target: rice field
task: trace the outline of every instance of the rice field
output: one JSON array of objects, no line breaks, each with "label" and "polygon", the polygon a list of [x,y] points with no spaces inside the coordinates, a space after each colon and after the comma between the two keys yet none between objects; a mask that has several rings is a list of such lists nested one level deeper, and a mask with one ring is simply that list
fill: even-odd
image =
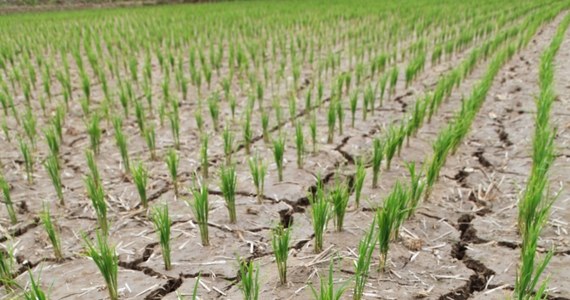
[{"label": "rice field", "polygon": [[484,0],[471,2],[454,0],[350,1],[250,0],[246,1],[14,13],[0,17],[0,299],[455,299],[570,299],[569,269],[570,147],[570,2],[566,0]]}]

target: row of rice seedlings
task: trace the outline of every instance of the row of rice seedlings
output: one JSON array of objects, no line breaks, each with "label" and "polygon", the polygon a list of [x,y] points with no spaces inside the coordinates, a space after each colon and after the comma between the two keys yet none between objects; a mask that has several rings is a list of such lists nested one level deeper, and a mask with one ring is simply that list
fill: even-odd
[{"label": "row of rice seedlings", "polygon": [[519,205],[518,226],[522,239],[520,267],[515,280],[514,295],[516,299],[542,299],[546,297],[547,291],[548,278],[539,284],[540,279],[553,255],[552,249],[547,253],[542,260],[537,261],[537,255],[538,241],[543,228],[548,220],[550,209],[556,199],[549,194],[549,179],[548,172],[556,157],[554,141],[556,136],[556,131],[550,123],[551,106],[555,99],[553,84],[554,78],[554,59],[560,47],[570,23],[570,16],[566,16],[561,23],[550,45],[543,54],[540,62],[539,77],[540,93],[537,103],[537,114],[535,122],[535,132],[533,140],[533,163],[527,186]]}]

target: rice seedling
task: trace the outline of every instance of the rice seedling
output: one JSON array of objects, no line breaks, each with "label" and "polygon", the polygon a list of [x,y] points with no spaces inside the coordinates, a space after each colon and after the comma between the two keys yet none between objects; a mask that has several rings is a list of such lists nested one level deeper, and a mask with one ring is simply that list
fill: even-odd
[{"label": "rice seedling", "polygon": [[364,182],[366,175],[366,170],[363,161],[359,157],[356,161],[356,170],[354,180],[354,188],[355,200],[356,208],[359,208],[362,191],[363,185],[364,187]]},{"label": "rice seedling", "polygon": [[208,220],[209,212],[208,189],[205,182],[201,182],[200,184],[196,185],[196,184],[191,188],[191,192],[193,196],[193,202],[188,202],[196,219],[200,232],[201,241],[203,246],[209,246]]},{"label": "rice seedling", "polygon": [[47,300],[48,298],[45,292],[41,289],[39,278],[35,279],[30,269],[28,269],[29,281],[29,285],[25,291],[24,290],[23,296],[25,300]]},{"label": "rice seedling", "polygon": [[65,205],[64,201],[63,190],[63,185],[61,180],[60,169],[57,157],[51,155],[45,160],[44,165],[51,180],[58,197],[60,205]]},{"label": "rice seedling", "polygon": [[91,120],[86,124],[87,128],[87,131],[89,135],[91,149],[95,155],[98,155],[100,150],[100,143],[101,139],[102,131],[99,125],[99,117],[97,113],[95,113],[91,116]]},{"label": "rice seedling", "polygon": [[245,121],[243,125],[243,137],[245,150],[247,155],[251,155],[250,154],[251,145],[253,137],[253,133],[251,127],[251,112],[247,111],[245,114]]},{"label": "rice seedling", "polygon": [[18,222],[16,212],[14,208],[14,205],[12,201],[10,189],[10,186],[3,176],[0,175],[0,187],[4,199],[4,203],[6,207],[10,220],[11,224],[15,224]]},{"label": "rice seedling", "polygon": [[102,184],[98,181],[92,176],[87,176],[84,180],[87,190],[87,194],[91,201],[96,214],[99,225],[101,230],[104,234],[108,234],[107,210],[107,206],[105,200],[105,195],[103,189]]},{"label": "rice seedling", "polygon": [[148,202],[146,188],[147,190],[148,172],[142,162],[137,163],[131,170],[132,177],[136,187],[142,205],[145,210],[148,208]]},{"label": "rice seedling", "polygon": [[340,100],[336,102],[336,108],[338,124],[339,131],[339,135],[343,135],[343,125],[345,117],[343,105],[342,107],[342,100],[341,102]]},{"label": "rice seedling", "polygon": [[295,138],[297,157],[297,166],[300,170],[303,166],[303,157],[305,149],[304,138],[303,130],[302,126],[300,122],[297,122],[295,126]]},{"label": "rice seedling", "polygon": [[170,149],[167,154],[165,158],[165,161],[170,175],[172,180],[172,182],[174,189],[175,195],[177,196],[179,195],[179,191],[178,186],[179,186],[178,179],[178,175],[179,157],[176,151],[172,149]]},{"label": "rice seedling", "polygon": [[289,97],[288,107],[289,109],[290,121],[292,126],[294,125],[295,117],[296,119],[297,110],[296,105],[297,101],[296,97],[292,92]]},{"label": "rice seedling", "polygon": [[318,292],[312,285],[308,285],[311,289],[313,296],[315,300],[340,300],[342,296],[346,291],[348,287],[348,281],[347,281],[335,290],[333,279],[333,267],[334,259],[332,259],[329,266],[328,278],[320,277],[320,288]]},{"label": "rice seedling", "polygon": [[259,292],[260,288],[259,281],[259,268],[255,267],[254,260],[240,262],[239,276],[240,280],[239,283],[239,287],[242,291],[245,300],[257,300],[259,297]]},{"label": "rice seedling", "polygon": [[375,138],[373,141],[372,166],[373,164],[373,181],[372,185],[373,189],[378,187],[378,183],[381,164],[383,158],[384,152],[384,146],[381,142],[379,138]]},{"label": "rice seedling", "polygon": [[155,160],[157,160],[156,147],[156,136],[155,129],[154,125],[151,124],[145,127],[144,135],[145,141],[149,150],[150,154],[150,159],[154,161]]},{"label": "rice seedling", "polygon": [[279,137],[273,141],[273,149],[275,161],[277,168],[278,174],[278,178],[279,182],[283,181],[283,168],[284,158],[285,142],[285,138],[281,136]]},{"label": "rice seedling", "polygon": [[101,179],[95,160],[94,155],[92,151],[87,150],[85,153],[86,157],[87,165],[89,169],[90,173],[88,176],[92,177],[94,181],[97,185],[101,185]]},{"label": "rice seedling", "polygon": [[328,144],[332,144],[334,141],[334,130],[336,122],[336,106],[335,101],[330,100],[332,101],[329,105],[329,107],[327,115],[328,135],[327,142]]},{"label": "rice seedling", "polygon": [[50,150],[50,155],[56,157],[56,159],[59,155],[60,146],[59,139],[55,130],[53,127],[49,127],[48,129],[44,130],[44,135],[46,139],[48,146]]},{"label": "rice seedling", "polygon": [[159,243],[161,247],[163,260],[166,271],[171,269],[171,251],[170,244],[171,226],[172,222],[169,216],[168,206],[165,204],[155,207],[152,212],[152,219],[155,229],[158,233]]},{"label": "rice seedling", "polygon": [[269,114],[268,112],[264,110],[261,114],[261,122],[262,126],[263,136],[264,143],[268,144],[270,139],[269,128]]},{"label": "rice seedling", "polygon": [[3,133],[7,142],[10,143],[11,141],[10,129],[9,128],[7,123],[6,118],[4,118],[1,125]]},{"label": "rice seedling", "polygon": [[200,149],[200,161],[201,165],[200,167],[202,172],[202,176],[205,180],[209,177],[209,173],[208,171],[209,167],[208,154],[208,135],[203,135],[201,139],[202,141]]},{"label": "rice seedling", "polygon": [[86,237],[84,237],[86,255],[92,259],[97,266],[103,277],[111,300],[119,300],[118,287],[118,256],[116,255],[114,246],[109,245],[106,234],[103,234],[97,231],[97,242],[95,244]]},{"label": "rice seedling", "polygon": [[33,182],[34,163],[33,159],[32,152],[28,144],[24,141],[20,139],[19,141],[20,151],[21,151],[24,162],[24,163],[28,184],[32,184]]},{"label": "rice seedling", "polygon": [[263,198],[265,178],[267,170],[267,166],[257,155],[249,158],[248,162],[250,170],[252,176],[252,180],[256,189],[258,203],[261,203]]},{"label": "rice seedling", "polygon": [[232,161],[232,154],[234,150],[234,136],[229,125],[227,123],[226,125],[223,132],[223,139],[224,147],[225,161],[226,165],[231,165]]},{"label": "rice seedling", "polygon": [[169,118],[171,127],[171,131],[173,139],[175,149],[178,150],[180,149],[180,119],[178,111],[178,104],[175,99],[171,101],[175,102],[172,104],[173,110],[171,114],[169,114]]},{"label": "rice seedling", "polygon": [[274,252],[275,258],[277,265],[280,282],[282,285],[287,283],[287,263],[289,251],[290,232],[290,228],[284,228],[280,225],[274,229],[272,233],[272,248]]},{"label": "rice seedling", "polygon": [[315,193],[309,197],[311,208],[311,214],[314,232],[315,233],[314,252],[319,254],[323,248],[323,237],[329,220],[330,220],[332,211],[330,206],[330,202],[326,198],[320,182],[320,176],[317,179],[317,188]]},{"label": "rice seedling", "polygon": [[313,113],[310,120],[309,125],[312,143],[312,150],[313,154],[316,154],[317,150],[317,123],[316,114]]},{"label": "rice seedling", "polygon": [[355,284],[353,294],[353,299],[360,300],[363,296],[365,286],[368,278],[372,257],[376,244],[377,240],[377,236],[375,232],[376,220],[374,217],[369,230],[360,241],[358,245],[358,257],[354,264],[354,276]]},{"label": "rice seedling", "polygon": [[214,129],[217,133],[218,129],[219,119],[219,112],[220,114],[219,107],[219,97],[217,95],[210,97],[208,100],[208,106],[211,118],[212,118],[213,125]]},{"label": "rice seedling", "polygon": [[204,122],[201,110],[199,107],[194,113],[195,120],[197,128],[200,133],[203,133],[204,127]]},{"label": "rice seedling", "polygon": [[350,101],[351,119],[351,127],[354,128],[355,126],[355,118],[357,106],[358,97],[358,93],[355,91],[353,91],[350,97]]},{"label": "rice seedling", "polygon": [[135,112],[136,122],[140,132],[142,135],[145,131],[145,125],[146,115],[144,109],[144,107],[141,101],[135,100]]},{"label": "rice seedling", "polygon": [[399,74],[399,69],[396,67],[394,67],[390,73],[389,81],[390,85],[389,90],[389,95],[391,98],[394,94],[396,89],[396,85],[398,80]]},{"label": "rice seedling", "polygon": [[130,170],[129,157],[127,146],[127,141],[122,129],[122,119],[117,116],[113,120],[113,124],[115,136],[115,140],[121,156],[122,160],[123,170],[125,174],[129,174]]},{"label": "rice seedling", "polygon": [[12,245],[7,245],[5,250],[0,250],[0,283],[2,283],[8,293],[14,291],[17,286],[13,273],[16,262],[14,255],[14,250]]},{"label": "rice seedling", "polygon": [[222,166],[220,173],[220,189],[223,195],[229,215],[229,220],[232,224],[237,222],[237,217],[235,204],[237,187],[237,175],[234,166]]},{"label": "rice seedling", "polygon": [[334,216],[334,220],[336,231],[341,232],[343,229],[344,219],[350,195],[348,188],[345,184],[337,182],[334,187],[329,193],[329,197],[332,204],[332,208]]},{"label": "rice seedling", "polygon": [[36,142],[37,128],[37,120],[35,116],[32,112],[30,108],[28,108],[25,113],[22,125],[23,125],[24,131],[33,149],[34,148],[35,149]]},{"label": "rice seedling", "polygon": [[52,219],[48,205],[44,203],[43,210],[40,214],[40,219],[45,229],[53,248],[55,258],[58,260],[62,260],[63,256],[61,248],[61,244],[59,234],[55,224],[53,223]]},{"label": "rice seedling", "polygon": [[415,211],[419,204],[422,195],[425,189],[426,185],[425,181],[422,179],[423,175],[421,171],[417,172],[415,163],[407,163],[407,168],[410,174],[410,209],[407,214],[408,218],[412,216],[415,212]]},{"label": "rice seedling", "polygon": [[59,106],[55,111],[55,113],[51,121],[58,135],[60,143],[63,142],[63,127],[65,120],[65,116],[66,110],[65,106]]}]

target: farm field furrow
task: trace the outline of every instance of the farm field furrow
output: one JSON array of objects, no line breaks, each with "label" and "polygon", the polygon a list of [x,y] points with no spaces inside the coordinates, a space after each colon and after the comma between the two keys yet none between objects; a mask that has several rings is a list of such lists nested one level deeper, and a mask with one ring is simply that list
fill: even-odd
[{"label": "farm field furrow", "polygon": [[568,251],[568,134],[570,114],[567,97],[570,47],[569,0],[485,0],[471,3],[454,0],[356,1],[252,1],[8,14],[0,16],[0,213],[0,299],[457,299],[570,299],[570,285],[565,282]]}]

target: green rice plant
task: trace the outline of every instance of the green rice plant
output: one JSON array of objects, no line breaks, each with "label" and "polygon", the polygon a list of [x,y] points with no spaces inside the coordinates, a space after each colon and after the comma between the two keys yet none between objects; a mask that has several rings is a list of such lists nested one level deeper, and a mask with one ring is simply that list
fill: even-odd
[{"label": "green rice plant", "polygon": [[223,132],[223,136],[224,150],[226,165],[230,165],[232,162],[232,154],[234,150],[234,136],[229,125],[227,123],[226,125]]},{"label": "green rice plant", "polygon": [[30,269],[28,269],[29,281],[30,279],[29,285],[25,291],[24,290],[23,296],[25,300],[47,300],[48,298],[46,294],[42,289],[40,283],[39,278],[36,280],[33,275]]},{"label": "green rice plant", "polygon": [[131,171],[132,177],[136,187],[142,205],[145,210],[148,208],[148,202],[146,189],[148,180],[148,172],[143,163],[140,162],[133,167],[132,167]]},{"label": "green rice plant", "polygon": [[248,162],[250,170],[252,176],[252,180],[256,189],[258,203],[261,203],[263,198],[265,178],[267,170],[267,166],[257,155],[249,158]]},{"label": "green rice plant", "polygon": [[95,113],[91,116],[91,120],[86,124],[87,126],[87,131],[89,135],[91,149],[95,155],[98,155],[100,150],[100,143],[101,139],[102,131],[99,124],[99,117],[97,113]]},{"label": "green rice plant", "polygon": [[153,208],[152,215],[152,219],[155,229],[158,233],[159,243],[161,247],[163,260],[166,271],[171,269],[171,251],[170,244],[171,226],[172,222],[170,218],[167,204],[159,206]]},{"label": "green rice plant", "polygon": [[93,176],[87,176],[84,180],[86,187],[88,196],[90,199],[94,208],[101,231],[106,235],[108,233],[107,210],[107,206],[105,200],[105,195],[103,189],[102,184],[96,180]]},{"label": "green rice plant", "polygon": [[445,163],[445,159],[447,155],[451,148],[453,137],[452,127],[448,126],[436,139],[433,145],[434,153],[431,160],[427,165],[426,176],[426,190],[424,198],[428,199],[431,193],[431,189],[438,179],[440,170]]},{"label": "green rice plant", "polygon": [[378,240],[380,255],[380,259],[379,270],[385,270],[386,263],[388,258],[389,244],[396,226],[399,213],[399,207],[398,199],[394,193],[390,193],[385,200],[382,208],[378,209],[376,216],[378,227]]},{"label": "green rice plant", "polygon": [[336,106],[335,101],[330,100],[332,101],[329,105],[329,107],[327,115],[328,135],[327,142],[328,144],[332,144],[334,141],[334,130],[336,122],[336,116],[337,118],[336,111]]},{"label": "green rice plant", "polygon": [[94,180],[94,181],[97,185],[101,184],[101,179],[95,160],[94,155],[92,151],[87,150],[85,152],[87,164],[88,167],[90,172],[89,176],[91,176]]},{"label": "green rice plant", "polygon": [[174,149],[170,149],[167,154],[165,158],[165,160],[169,173],[171,177],[174,189],[175,195],[178,196],[179,194],[178,185],[178,175],[179,157],[177,153]]},{"label": "green rice plant", "polygon": [[253,133],[251,127],[251,114],[248,110],[245,113],[245,121],[243,125],[243,137],[245,150],[247,155],[251,155],[250,154],[251,145],[253,137]]},{"label": "green rice plant", "polygon": [[110,246],[106,236],[108,235],[97,232],[97,243],[95,244],[84,237],[86,255],[92,259],[97,266],[103,277],[111,300],[119,300],[118,289],[118,258],[114,246]]},{"label": "green rice plant", "polygon": [[426,185],[425,181],[422,179],[423,175],[421,171],[417,172],[415,163],[407,163],[407,168],[410,174],[410,179],[411,183],[410,184],[410,209],[407,214],[407,218],[410,218],[415,212],[419,204],[422,195],[425,189]]},{"label": "green rice plant", "polygon": [[232,120],[233,119],[235,118],[235,114],[237,105],[237,101],[235,96],[231,95],[229,99],[229,104],[232,116]]},{"label": "green rice plant", "polygon": [[400,141],[401,136],[399,131],[394,127],[396,126],[391,126],[388,131],[385,143],[384,145],[386,158],[386,169],[390,171],[392,160],[396,153],[398,149]]},{"label": "green rice plant", "polygon": [[315,300],[340,300],[342,296],[347,290],[349,281],[348,281],[343,284],[339,288],[335,290],[334,286],[333,277],[333,268],[334,258],[330,263],[329,267],[328,278],[321,277],[320,282],[320,288],[318,292],[316,290],[312,285],[308,285],[311,289],[313,296]]},{"label": "green rice plant", "polygon": [[24,115],[23,124],[24,131],[33,149],[34,148],[35,148],[36,143],[37,127],[37,120],[31,109],[27,109],[25,114]]},{"label": "green rice plant", "polygon": [[10,190],[10,186],[3,176],[0,176],[0,189],[1,189],[4,200],[5,205],[10,219],[11,224],[16,224],[17,222],[17,217],[16,213],[11,196]]},{"label": "green rice plant", "polygon": [[390,79],[389,77],[390,84],[389,91],[389,95],[391,98],[394,94],[396,89],[396,85],[398,80],[399,75],[399,71],[398,67],[394,67],[390,73]]},{"label": "green rice plant", "polygon": [[312,90],[310,89],[309,88],[305,97],[305,110],[308,111],[312,109]]},{"label": "green rice plant", "polygon": [[549,280],[548,277],[539,285],[540,279],[553,256],[554,252],[551,249],[541,260],[537,262],[538,244],[539,237],[542,230],[542,224],[533,224],[528,229],[524,237],[521,249],[521,263],[516,276],[514,291],[514,298],[518,300],[543,299],[546,299],[546,288]]},{"label": "green rice plant", "polygon": [[236,208],[235,205],[237,186],[237,176],[236,171],[234,165],[230,166],[222,166],[220,174],[220,189],[223,195],[229,215],[229,221],[233,224],[237,222]]},{"label": "green rice plant", "polygon": [[33,182],[33,175],[34,169],[33,167],[34,163],[31,149],[30,148],[26,142],[22,140],[19,140],[20,151],[21,151],[24,162],[27,178],[28,184],[32,184]]},{"label": "green rice plant", "polygon": [[379,138],[375,138],[373,141],[372,165],[373,167],[373,178],[372,187],[377,189],[378,185],[379,175],[380,171],[381,163],[383,159],[384,151],[384,146],[381,142]]},{"label": "green rice plant", "polygon": [[49,206],[44,202],[43,210],[40,214],[40,219],[45,229],[54,251],[54,255],[57,260],[62,260],[63,256],[61,248],[61,244],[59,234],[55,224],[53,223],[49,208]]},{"label": "green rice plant", "polygon": [[360,300],[362,299],[364,290],[369,274],[370,266],[372,257],[376,244],[378,235],[375,234],[376,219],[374,218],[369,230],[360,241],[358,247],[358,257],[354,264],[354,276],[355,284],[353,292],[353,299]]},{"label": "green rice plant", "polygon": [[297,110],[296,106],[297,100],[294,94],[292,92],[289,97],[288,108],[289,106],[290,121],[292,126],[294,125],[295,117],[296,119]]},{"label": "green rice plant", "polygon": [[173,111],[169,116],[170,123],[171,127],[171,131],[174,143],[174,148],[177,150],[181,149],[180,148],[180,119],[178,111],[178,105],[176,101],[172,100],[176,103],[174,104],[173,105]]},{"label": "green rice plant", "polygon": [[336,231],[340,232],[343,230],[344,218],[346,213],[346,209],[348,205],[350,195],[348,187],[346,184],[340,183],[337,182],[334,187],[329,193],[329,198],[332,203],[332,207],[334,216],[334,220]]},{"label": "green rice plant", "polygon": [[316,115],[317,114],[313,113],[310,120],[309,125],[312,143],[312,150],[313,154],[316,154],[317,150],[317,122]]},{"label": "green rice plant", "polygon": [[12,142],[11,141],[10,130],[8,126],[6,118],[4,118],[1,125],[3,133],[8,143]]},{"label": "green rice plant", "polygon": [[339,135],[343,135],[343,125],[345,118],[344,109],[342,105],[342,101],[336,101],[336,108],[338,124],[339,131]]},{"label": "green rice plant", "polygon": [[330,202],[326,198],[321,184],[320,176],[317,180],[317,188],[315,193],[309,197],[311,208],[311,214],[315,236],[314,251],[316,253],[320,253],[323,248],[323,236],[327,226],[329,220],[330,220],[332,211],[330,206]]},{"label": "green rice plant", "polygon": [[63,193],[63,187],[61,179],[60,169],[57,157],[51,155],[44,161],[44,166],[46,169],[51,180],[58,197],[60,205],[65,205]]},{"label": "green rice plant", "polygon": [[268,144],[270,139],[269,128],[269,113],[265,110],[261,112],[261,122],[262,126],[263,136],[264,143]]},{"label": "green rice plant", "polygon": [[354,128],[355,126],[355,119],[356,111],[357,107],[358,95],[357,91],[353,91],[350,97],[350,101],[351,119],[351,127]]},{"label": "green rice plant", "polygon": [[188,202],[196,219],[200,231],[201,241],[203,246],[209,246],[208,219],[209,211],[208,188],[205,183],[206,182],[202,182],[198,185],[194,184],[194,187],[191,188],[191,192],[193,196],[193,202]]},{"label": "green rice plant", "polygon": [[[366,103],[369,105],[370,109],[372,115],[374,115],[375,105],[375,97],[374,90],[370,84],[369,84],[364,92],[365,103]],[[368,106],[367,106],[363,108],[366,110],[368,109]]]},{"label": "green rice plant", "polygon": [[360,204],[361,195],[363,186],[364,186],[364,182],[366,175],[366,169],[362,160],[363,159],[357,159],[356,164],[356,170],[354,180],[354,188],[355,200],[356,208],[359,208]]},{"label": "green rice plant", "polygon": [[206,180],[209,176],[208,168],[209,170],[208,152],[208,135],[203,135],[201,139],[202,141],[200,149],[200,157],[202,176]]},{"label": "green rice plant", "polygon": [[218,130],[219,118],[219,112],[220,114],[219,107],[219,98],[216,94],[208,99],[208,104],[210,115],[212,119],[214,129],[217,133]]},{"label": "green rice plant", "polygon": [[16,261],[14,255],[14,250],[12,246],[8,244],[5,251],[0,249],[0,283],[2,283],[8,293],[14,291],[17,285],[15,281],[14,274],[13,274]]},{"label": "green rice plant", "polygon": [[257,300],[259,297],[260,284],[259,283],[259,268],[254,266],[254,260],[240,262],[239,277],[240,279],[239,284],[239,288],[241,289],[244,296],[244,300]]},{"label": "green rice plant", "polygon": [[55,111],[55,113],[53,117],[51,122],[53,125],[58,135],[60,143],[63,141],[63,127],[65,120],[65,116],[66,110],[65,106],[58,106]]},{"label": "green rice plant", "polygon": [[83,114],[84,119],[87,119],[90,115],[90,107],[89,100],[86,98],[82,98],[79,100],[80,104]]},{"label": "green rice plant", "polygon": [[285,228],[281,225],[280,225],[274,229],[272,233],[272,248],[274,252],[275,258],[277,265],[280,282],[282,285],[287,283],[287,263],[289,251],[290,235],[290,228]]},{"label": "green rice plant", "polygon": [[305,151],[305,147],[303,130],[302,126],[300,122],[296,122],[295,129],[295,138],[297,157],[297,166],[300,170],[303,166],[303,156]]},{"label": "green rice plant", "polygon": [[59,155],[60,147],[59,139],[55,130],[51,125],[47,130],[44,131],[44,135],[46,139],[46,141],[50,150],[50,155],[56,157],[56,159]]},{"label": "green rice plant", "polygon": [[283,166],[284,160],[285,142],[285,138],[282,136],[280,136],[276,139],[274,139],[273,144],[273,149],[275,161],[277,168],[278,174],[278,178],[279,182],[283,181]]},{"label": "green rice plant", "polygon": [[199,132],[202,133],[204,128],[204,122],[201,110],[199,107],[194,113],[196,124],[197,127]]},{"label": "green rice plant", "polygon": [[282,108],[278,99],[276,98],[275,98],[272,103],[273,109],[274,111],[277,124],[277,125],[281,125],[283,117],[282,116]]},{"label": "green rice plant", "polygon": [[121,117],[117,116],[113,120],[114,133],[117,146],[119,150],[122,160],[123,170],[125,174],[129,174],[130,170],[129,155],[127,147],[127,141],[126,137],[123,132],[122,127],[123,123]]},{"label": "green rice plant", "polygon": [[138,127],[141,134],[145,132],[145,123],[146,117],[145,113],[144,108],[142,101],[135,100],[135,112],[136,122]]},{"label": "green rice plant", "polygon": [[151,125],[146,126],[144,133],[145,141],[149,149],[150,155],[150,159],[154,161],[155,160],[157,160],[156,147],[156,136],[155,129],[154,125],[150,124]]}]

